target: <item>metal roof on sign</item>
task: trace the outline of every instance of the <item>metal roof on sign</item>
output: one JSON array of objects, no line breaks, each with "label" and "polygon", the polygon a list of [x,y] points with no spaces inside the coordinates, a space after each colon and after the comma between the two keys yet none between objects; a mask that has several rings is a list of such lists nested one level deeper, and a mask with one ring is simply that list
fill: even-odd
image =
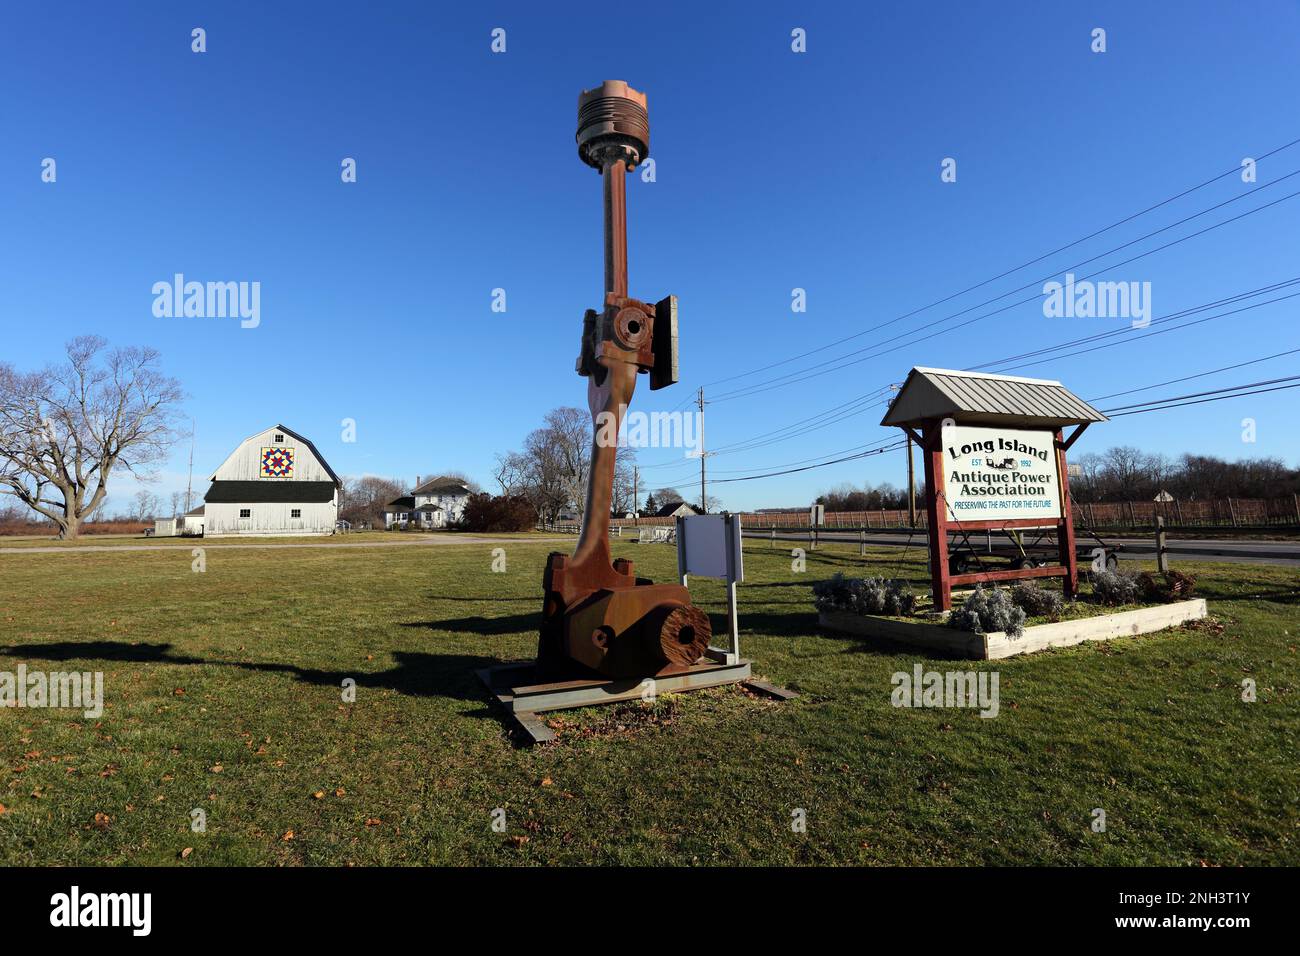
[{"label": "metal roof on sign", "polygon": [[887,426],[917,426],[928,420],[950,417],[961,423],[1035,427],[1056,427],[1106,421],[1106,416],[1076,396],[1057,381],[954,370],[917,367],[913,369],[880,424]]}]

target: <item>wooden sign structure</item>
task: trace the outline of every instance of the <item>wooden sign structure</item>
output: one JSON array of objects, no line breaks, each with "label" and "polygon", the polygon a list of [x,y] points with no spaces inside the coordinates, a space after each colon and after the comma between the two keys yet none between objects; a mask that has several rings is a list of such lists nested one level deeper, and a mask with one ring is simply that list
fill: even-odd
[{"label": "wooden sign structure", "polygon": [[[1066,597],[1073,597],[1077,588],[1077,564],[1066,452],[1090,424],[1107,418],[1055,381],[961,371],[914,367],[880,424],[901,427],[923,452],[932,596],[937,610],[951,610],[953,586],[1045,577],[1062,577]],[[952,573],[949,560],[949,534],[978,531],[1015,533],[1030,528],[1052,530],[1056,538],[1059,564]],[[1068,439],[1063,437],[1064,426],[1077,426]]]}]

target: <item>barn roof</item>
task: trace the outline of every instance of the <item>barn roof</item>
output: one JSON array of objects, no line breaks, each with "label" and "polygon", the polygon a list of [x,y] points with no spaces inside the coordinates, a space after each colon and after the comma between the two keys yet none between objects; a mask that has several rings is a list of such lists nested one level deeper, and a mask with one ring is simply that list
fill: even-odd
[{"label": "barn roof", "polygon": [[219,480],[212,483],[203,500],[210,503],[320,503],[333,501],[336,490],[335,482],[329,481],[269,481],[247,480]]},{"label": "barn roof", "polygon": [[284,432],[307,446],[320,464],[331,477],[335,485],[341,489],[343,483],[341,478],[337,475],[324,457],[310,440],[281,424],[274,426],[279,430]]},{"label": "barn roof", "polygon": [[[280,422],[268,429],[262,429],[246,438],[240,443],[240,447],[255,437],[267,431],[280,431],[290,436],[307,447],[322,467],[331,477],[336,487],[342,488],[343,482],[319,451],[311,440],[287,427]],[[239,448],[226,459],[227,464],[237,453]],[[208,480],[214,480],[216,474],[220,473],[220,467]]]},{"label": "barn roof", "polygon": [[880,424],[887,426],[916,426],[927,420],[953,417],[962,423],[1055,428],[1067,425],[1106,421],[1106,416],[1073,394],[1057,381],[964,371],[914,367]]}]

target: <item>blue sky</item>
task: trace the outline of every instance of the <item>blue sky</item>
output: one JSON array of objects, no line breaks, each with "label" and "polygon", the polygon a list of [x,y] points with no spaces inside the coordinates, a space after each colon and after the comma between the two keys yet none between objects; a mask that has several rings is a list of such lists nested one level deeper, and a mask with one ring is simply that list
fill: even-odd
[{"label": "blue sky", "polygon": [[[462,469],[490,487],[493,454],[517,447],[550,407],[585,404],[585,383],[573,373],[583,309],[599,304],[602,283],[600,179],[577,160],[573,139],[578,91],[613,77],[648,93],[657,181],[628,180],[631,295],[652,301],[672,292],[681,299],[681,383],[661,393],[639,388],[633,408],[671,410],[707,382],[706,397],[763,382],[944,317],[1300,169],[1300,145],[1261,161],[1254,187],[1235,175],[1037,265],[840,347],[726,383],[717,381],[823,346],[969,287],[1300,137],[1300,7],[1275,0],[1242,7],[1218,3],[658,4],[600,8],[575,4],[92,3],[8,4],[0,15],[0,288],[0,358],[26,368],[57,359],[68,336],[95,331],[116,344],[152,344],[186,388],[197,432],[195,473],[205,479],[242,438],[278,421],[312,438],[339,473],[402,476]],[[1126,324],[1126,319],[1048,318],[1036,303],[791,386],[708,405],[706,444],[720,448],[807,418],[902,379],[913,365],[963,368]],[[1300,197],[1117,269],[1101,278],[1150,283],[1154,317],[1300,275]],[[1020,371],[1056,379],[1086,399],[1300,347],[1294,299],[1181,331]],[[1300,390],[1130,417],[1092,428],[1077,451],[1131,443],[1154,451],[1300,459]],[[751,474],[888,439],[878,406],[828,426],[708,462],[717,478]],[[842,481],[905,481],[898,452],[788,476],[711,487],[731,509],[802,504]],[[243,330],[236,319],[155,318],[151,286],[180,272],[192,280],[261,282],[261,325]],[[1297,373],[1297,355],[1115,401],[1135,401]],[[1299,176],[1126,250],[1125,257],[1300,189]],[[646,486],[697,487],[697,466],[667,449],[641,451]],[[156,492],[184,488],[187,445],[163,471]],[[357,159],[358,182],[340,182],[342,158]],[[58,182],[40,182],[43,158],[56,158]],[[807,53],[791,52],[791,29],[807,30]],[[207,30],[207,53],[191,52],[192,28]],[[791,311],[792,288],[806,289],[807,312]],[[957,160],[957,182],[941,182],[941,161]],[[1242,442],[1242,418],[1255,418],[1257,442]],[[506,29],[506,53],[490,52],[495,27]],[[493,288],[506,289],[507,312],[491,311]],[[356,419],[357,442],[342,442],[342,419]],[[1095,27],[1106,29],[1106,53],[1090,51]],[[119,507],[134,489],[127,481],[111,489]]]}]

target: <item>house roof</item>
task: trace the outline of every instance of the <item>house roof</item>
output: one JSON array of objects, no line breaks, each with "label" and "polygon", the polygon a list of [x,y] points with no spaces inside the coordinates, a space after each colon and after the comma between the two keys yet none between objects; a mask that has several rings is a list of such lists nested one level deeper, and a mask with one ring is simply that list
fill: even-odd
[{"label": "house roof", "polygon": [[885,426],[916,426],[927,420],[955,417],[960,423],[1055,428],[1067,425],[1106,421],[1106,416],[1073,394],[1057,381],[953,370],[914,367],[880,423]]},{"label": "house roof", "polygon": [[251,480],[220,480],[213,482],[204,497],[205,502],[212,503],[320,503],[333,501],[337,489],[333,481],[285,481],[275,482]]},{"label": "house roof", "polygon": [[664,505],[655,512],[655,517],[663,517],[672,516],[680,508],[684,506],[694,514],[700,514],[699,509],[688,503],[681,501],[675,501]]},{"label": "house roof", "polygon": [[411,496],[405,496],[394,499],[384,506],[385,511],[397,512],[414,510],[414,498]]},{"label": "house roof", "polygon": [[412,495],[470,495],[470,490],[463,481],[443,476],[438,476],[427,480],[419,484],[413,491]]},{"label": "house roof", "polygon": [[199,516],[204,516],[205,512],[205,505],[199,505],[199,506],[185,513],[184,517]]}]

